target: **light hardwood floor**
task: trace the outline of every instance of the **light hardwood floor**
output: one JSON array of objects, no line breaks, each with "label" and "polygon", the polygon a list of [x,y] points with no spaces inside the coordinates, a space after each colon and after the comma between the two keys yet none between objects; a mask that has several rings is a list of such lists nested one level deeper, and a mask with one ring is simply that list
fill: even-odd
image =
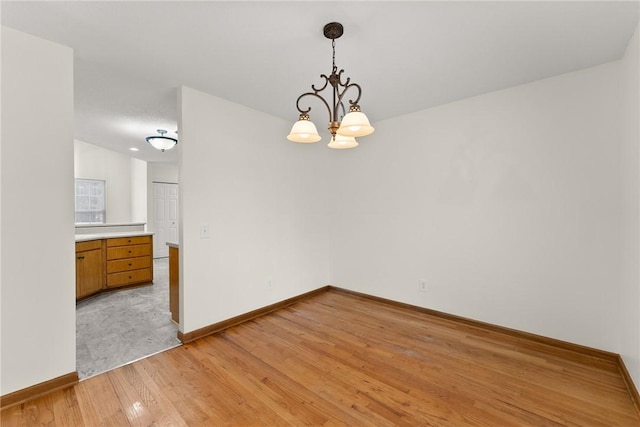
[{"label": "light hardwood floor", "polygon": [[211,336],[91,378],[66,391],[57,392],[2,412],[2,425],[115,426],[161,425],[218,426],[340,425],[501,426],[640,426],[640,417],[614,363],[438,318],[427,314],[331,290],[294,305]]}]

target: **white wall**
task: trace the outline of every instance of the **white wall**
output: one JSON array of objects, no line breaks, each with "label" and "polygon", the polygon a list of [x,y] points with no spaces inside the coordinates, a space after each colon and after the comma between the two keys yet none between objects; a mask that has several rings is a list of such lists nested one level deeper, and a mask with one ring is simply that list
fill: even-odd
[{"label": "white wall", "polygon": [[639,34],[637,28],[622,61],[622,83],[623,117],[621,158],[622,184],[622,237],[621,277],[620,324],[621,346],[619,351],[637,387],[640,388],[640,199],[640,113],[639,102],[640,96],[639,79],[640,73]]},{"label": "white wall", "polygon": [[[330,173],[325,169],[327,149],[321,146],[313,147],[290,143],[285,138],[291,124],[282,120],[189,88],[181,87],[179,103],[181,115],[180,126],[180,216],[181,220],[180,241],[182,297],[180,331],[188,332],[328,284],[329,278],[327,226],[330,212],[327,206],[327,182]],[[208,224],[210,238],[200,239],[200,226]],[[266,285],[272,280],[272,289]]]},{"label": "white wall", "polygon": [[178,183],[179,176],[178,169],[178,165],[169,163],[159,163],[155,162],[153,163],[149,163],[149,166],[151,181],[159,182],[172,183]]},{"label": "white wall", "polygon": [[131,174],[130,178],[131,194],[131,222],[147,222],[148,191],[147,190],[147,162],[145,161],[134,158],[130,158],[130,166]]},{"label": "white wall", "polygon": [[[619,94],[620,64],[616,62],[472,98],[378,123],[376,133],[361,141],[361,147],[349,154],[334,153],[334,204],[341,212],[332,223],[333,283],[347,288],[529,332],[616,352],[620,349],[619,287],[620,225],[620,98]],[[420,278],[428,281],[428,292],[417,291]]]},{"label": "white wall", "polygon": [[3,27],[1,44],[2,74],[2,107],[1,204],[2,208],[1,275],[1,372],[0,391],[2,395],[75,371],[75,309],[73,143],[73,52],[69,48]]},{"label": "white wall", "polygon": [[[139,204],[134,205],[132,201],[134,197],[140,196],[143,191],[140,186],[145,186],[144,192],[146,192],[146,172],[140,176],[142,166],[138,163],[143,161],[100,147],[81,141],[75,140],[75,160],[74,164],[75,178],[102,180],[106,181],[106,191],[107,195],[106,206],[106,223],[117,223],[140,222],[132,220],[134,215],[138,218],[143,215]],[[137,184],[131,179],[137,177],[142,180]],[[146,211],[146,194],[144,201]]]}]

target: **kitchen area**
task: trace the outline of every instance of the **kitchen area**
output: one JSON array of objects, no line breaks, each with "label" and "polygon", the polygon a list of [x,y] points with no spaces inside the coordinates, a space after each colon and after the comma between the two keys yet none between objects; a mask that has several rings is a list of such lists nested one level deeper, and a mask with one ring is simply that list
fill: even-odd
[{"label": "kitchen area", "polygon": [[[178,324],[177,301],[174,301],[172,314],[170,301],[168,243],[178,246],[178,174],[176,165],[147,162],[76,140],[74,175],[75,179],[76,211],[75,237],[76,243],[76,362],[79,378],[84,379],[181,344],[177,338]],[[173,297],[177,299],[177,283],[175,279]]]}]

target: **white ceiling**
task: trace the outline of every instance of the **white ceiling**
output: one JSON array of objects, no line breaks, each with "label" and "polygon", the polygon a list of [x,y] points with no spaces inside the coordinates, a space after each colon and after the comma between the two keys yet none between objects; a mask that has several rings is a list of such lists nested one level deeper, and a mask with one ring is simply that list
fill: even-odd
[{"label": "white ceiling", "polygon": [[[107,2],[91,1],[1,1],[1,24],[72,47],[75,55],[75,138],[149,161],[177,161],[176,151],[157,152],[143,141],[161,127],[172,132],[177,129],[177,87],[185,85],[294,122],[298,114],[294,104],[299,95],[322,82],[319,74],[331,72],[331,42],[322,35],[323,25],[334,20],[343,23],[346,33],[336,41],[336,65],[364,89],[360,105],[374,125],[377,121],[531,81],[620,59],[638,21],[638,2],[594,1],[544,2],[373,1],[339,2],[309,1],[290,2],[204,1],[191,2],[181,1]],[[320,130],[328,119],[325,108],[313,103],[311,115]],[[141,148],[136,154],[129,147]]]}]

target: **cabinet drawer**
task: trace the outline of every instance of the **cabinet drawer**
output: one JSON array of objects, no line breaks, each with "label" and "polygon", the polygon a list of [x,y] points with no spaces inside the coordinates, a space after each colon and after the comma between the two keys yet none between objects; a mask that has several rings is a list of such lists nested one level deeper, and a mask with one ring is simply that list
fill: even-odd
[{"label": "cabinet drawer", "polygon": [[146,244],[151,243],[151,236],[134,236],[136,237],[112,238],[107,240],[107,247],[123,246],[130,245]]},{"label": "cabinet drawer", "polygon": [[112,273],[107,275],[107,286],[112,287],[121,286],[129,284],[141,283],[148,282],[152,281],[152,270],[149,268],[146,269],[134,270],[126,272]]},{"label": "cabinet drawer", "polygon": [[90,241],[76,242],[76,252],[78,252],[97,249],[101,249],[102,245],[102,240],[94,240]]},{"label": "cabinet drawer", "polygon": [[129,258],[125,259],[113,260],[107,262],[107,273],[111,273],[134,270],[140,269],[147,268],[151,267],[151,259],[148,255],[143,257]]},{"label": "cabinet drawer", "polygon": [[113,247],[107,248],[107,259],[109,260],[138,257],[147,256],[151,255],[151,245],[147,244],[142,245],[135,245],[127,246]]}]

